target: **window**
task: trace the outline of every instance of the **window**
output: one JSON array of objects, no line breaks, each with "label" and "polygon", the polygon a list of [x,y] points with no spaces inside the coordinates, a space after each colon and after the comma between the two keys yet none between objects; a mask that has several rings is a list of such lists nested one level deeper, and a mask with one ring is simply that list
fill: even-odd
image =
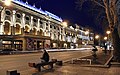
[{"label": "window", "polygon": [[52,25],[50,25],[50,28],[52,28]]},{"label": "window", "polygon": [[28,20],[30,19],[29,16],[26,16],[25,19]]},{"label": "window", "polygon": [[54,28],[55,29],[56,29],[55,25]]},{"label": "window", "polygon": [[46,26],[48,26],[48,23],[46,23]]},{"label": "window", "polygon": [[41,22],[40,20],[40,24],[43,24],[42,20]]},{"label": "window", "polygon": [[37,22],[36,17],[35,19],[34,17],[33,22]]},{"label": "window", "polygon": [[21,16],[18,12],[16,15],[17,18],[21,18]]},{"label": "window", "polygon": [[11,12],[8,10],[7,10],[4,12],[8,15],[11,15]]}]

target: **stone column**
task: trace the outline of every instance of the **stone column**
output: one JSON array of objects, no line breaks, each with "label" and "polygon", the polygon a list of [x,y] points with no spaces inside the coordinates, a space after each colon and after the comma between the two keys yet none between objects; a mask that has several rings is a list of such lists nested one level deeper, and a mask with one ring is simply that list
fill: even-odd
[{"label": "stone column", "polygon": [[23,38],[23,45],[22,43],[23,47],[23,51],[27,50],[27,42],[26,38]]},{"label": "stone column", "polygon": [[21,27],[21,34],[24,34],[25,24],[25,14],[23,12],[22,16],[22,20]]},{"label": "stone column", "polygon": [[32,34],[33,26],[33,16],[31,16],[30,28],[30,34]]},{"label": "stone column", "polygon": [[11,35],[15,35],[15,30],[16,24],[15,26],[16,20],[15,16],[16,12],[15,10],[12,11],[13,13],[11,21]]},{"label": "stone column", "polygon": [[40,35],[40,19],[38,19],[37,28],[37,35]]},{"label": "stone column", "polygon": [[46,36],[46,21],[42,21],[43,23],[43,36]]},{"label": "stone column", "polygon": [[3,30],[4,26],[3,28],[3,23],[1,21],[0,26],[0,35],[3,35],[4,28]]},{"label": "stone column", "polygon": [[4,25],[3,27],[4,23],[3,25],[5,18],[5,7],[0,6],[0,35],[3,35],[4,33]]},{"label": "stone column", "polygon": [[48,34],[50,38],[50,22],[48,22],[48,28],[49,34]]}]

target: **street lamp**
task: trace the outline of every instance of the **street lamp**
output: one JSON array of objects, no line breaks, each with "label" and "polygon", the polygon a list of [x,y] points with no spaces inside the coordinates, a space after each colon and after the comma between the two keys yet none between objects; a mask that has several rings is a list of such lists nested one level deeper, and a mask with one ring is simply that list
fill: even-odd
[{"label": "street lamp", "polygon": [[62,25],[65,27],[69,26],[68,25],[68,23],[66,22],[62,22]]},{"label": "street lamp", "polygon": [[108,35],[112,32],[108,30],[108,31],[105,32],[107,33]]},{"label": "street lamp", "polygon": [[85,35],[88,35],[89,33],[89,31],[85,31]]},{"label": "street lamp", "polygon": [[107,37],[104,37],[104,40],[107,40]]},{"label": "street lamp", "polygon": [[96,39],[98,40],[98,44],[100,45],[100,36],[98,35],[96,35],[95,38]]},{"label": "street lamp", "polygon": [[4,2],[6,6],[10,6],[11,5],[11,1],[13,0],[5,0],[5,2]]},{"label": "street lamp", "polygon": [[108,36],[108,48],[110,48],[110,35],[111,31],[107,30],[106,32]]},{"label": "street lamp", "polygon": [[98,39],[99,37],[99,35],[97,35],[96,34],[95,39]]},{"label": "street lamp", "polygon": [[85,31],[85,35],[87,35],[88,39],[87,38],[87,43],[88,45],[89,37],[89,31]]}]

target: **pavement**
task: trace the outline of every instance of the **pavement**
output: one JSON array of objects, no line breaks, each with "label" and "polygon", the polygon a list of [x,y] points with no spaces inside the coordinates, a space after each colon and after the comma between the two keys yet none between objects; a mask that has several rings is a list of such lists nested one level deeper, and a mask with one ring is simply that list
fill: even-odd
[{"label": "pavement", "polygon": [[[63,61],[63,65],[62,66],[54,65],[54,68],[51,70],[47,70],[43,69],[41,70],[43,71],[39,72],[35,69],[33,68],[29,69],[29,73],[28,74],[26,69],[26,71],[23,71],[22,73],[21,72],[22,71],[17,71],[20,72],[22,74],[20,74],[21,75],[23,74],[28,75],[120,75],[120,64],[116,65],[118,66],[103,67],[96,67],[94,64],[91,68],[91,66],[82,66],[79,64],[74,64],[64,63],[67,61]],[[97,54],[100,60],[98,61],[103,61],[105,60],[101,60],[104,59],[105,57],[105,55],[103,54],[99,54],[102,52],[98,52]],[[106,62],[110,61],[109,60],[108,58]],[[74,49],[77,50],[81,50],[79,49]],[[66,51],[68,50],[63,50]],[[106,64],[101,64],[104,65]],[[55,49],[54,51],[56,51]],[[61,51],[60,49],[59,51]],[[82,58],[84,58],[83,56]],[[26,72],[24,73],[23,72]]]},{"label": "pavement", "polygon": [[79,65],[65,65],[61,66],[55,66],[53,70],[43,70],[42,72],[38,72],[31,74],[34,75],[120,75],[120,67],[116,67],[104,68],[100,68],[96,67],[98,68],[94,67],[82,67]]},{"label": "pavement", "polygon": [[[87,66],[85,67],[84,65],[84,67],[79,64],[73,64],[65,63],[64,61],[63,66],[54,65],[54,69],[50,70],[46,70],[44,69],[43,68],[41,72],[37,72],[34,68],[33,73],[32,75],[120,75],[120,64],[118,64],[119,66],[104,67],[97,67],[93,65],[91,68],[91,66]],[[101,60],[105,58],[105,55],[103,54],[99,54],[98,56],[100,60],[101,61],[105,61],[103,60]],[[111,59],[107,59],[107,61],[105,59],[106,62],[111,61],[109,60]],[[106,55],[111,55],[109,53]],[[105,64],[101,64],[101,65],[105,65],[106,63]]]}]

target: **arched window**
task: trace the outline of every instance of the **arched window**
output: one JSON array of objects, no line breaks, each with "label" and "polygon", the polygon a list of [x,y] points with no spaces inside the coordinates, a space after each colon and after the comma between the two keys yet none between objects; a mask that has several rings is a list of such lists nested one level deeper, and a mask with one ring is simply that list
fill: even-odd
[{"label": "arched window", "polygon": [[31,17],[27,16],[24,18],[28,21],[31,19],[29,18]]},{"label": "arched window", "polygon": [[11,14],[10,10],[7,10],[5,11],[6,15],[11,15]]},{"label": "arched window", "polygon": [[37,35],[37,29],[35,28],[33,28],[33,35]]},{"label": "arched window", "polygon": [[30,30],[30,28],[28,26],[25,26],[25,30],[24,30],[27,34]]},{"label": "arched window", "polygon": [[21,29],[19,24],[16,24],[15,33],[16,34],[21,34]]},{"label": "arched window", "polygon": [[40,28],[40,34],[42,37],[43,33],[43,32]]},{"label": "arched window", "polygon": [[10,35],[10,23],[9,22],[5,22],[4,29],[4,34],[6,35]]},{"label": "arched window", "polygon": [[19,20],[21,18],[21,14],[19,13],[17,13],[16,16]]}]

